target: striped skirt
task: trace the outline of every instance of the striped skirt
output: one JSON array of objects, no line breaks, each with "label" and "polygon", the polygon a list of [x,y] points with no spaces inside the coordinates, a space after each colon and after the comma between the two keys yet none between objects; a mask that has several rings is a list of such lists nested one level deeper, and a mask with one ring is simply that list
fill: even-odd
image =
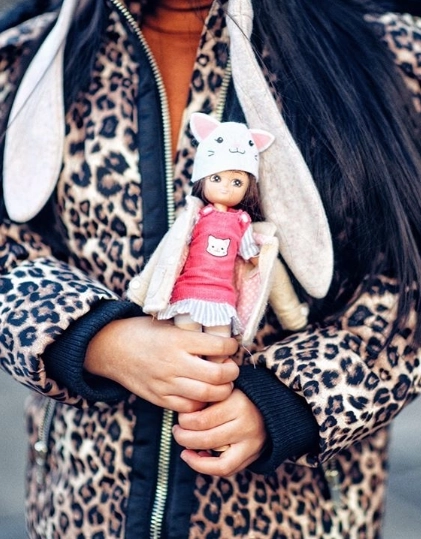
[{"label": "striped skirt", "polygon": [[205,327],[224,326],[231,325],[232,334],[237,335],[241,333],[242,329],[240,320],[234,307],[227,303],[221,303],[203,300],[193,299],[186,299],[170,304],[163,310],[157,313],[157,318],[161,320],[172,319],[175,315],[182,314],[188,314],[194,322],[198,323]]}]

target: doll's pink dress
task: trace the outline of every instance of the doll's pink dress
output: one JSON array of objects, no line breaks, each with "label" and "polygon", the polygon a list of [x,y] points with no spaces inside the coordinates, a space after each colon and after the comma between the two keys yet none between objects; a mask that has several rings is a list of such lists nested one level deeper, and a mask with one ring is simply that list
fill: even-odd
[{"label": "doll's pink dress", "polygon": [[199,218],[193,230],[188,257],[180,275],[176,281],[168,307],[157,314],[159,319],[169,319],[178,314],[189,314],[194,321],[206,327],[218,326],[231,324],[233,334],[239,334],[242,328],[236,310],[237,295],[234,283],[234,270],[236,257],[241,256],[245,261],[259,254],[259,248],[253,239],[250,216],[245,211],[229,209],[225,212],[216,210],[211,204],[199,211]]}]

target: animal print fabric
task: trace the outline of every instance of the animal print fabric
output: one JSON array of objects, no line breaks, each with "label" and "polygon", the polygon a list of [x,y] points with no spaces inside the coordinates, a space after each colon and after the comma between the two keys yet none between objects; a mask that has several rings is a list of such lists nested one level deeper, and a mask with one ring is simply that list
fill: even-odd
[{"label": "animal print fabric", "polygon": [[[133,398],[115,405],[89,404],[46,376],[41,354],[55,337],[102,299],[114,300],[121,296],[130,277],[139,269],[142,240],[141,182],[134,142],[138,127],[136,113],[137,66],[136,52],[127,38],[127,28],[113,9],[88,94],[79,98],[67,116],[66,162],[58,185],[57,200],[66,240],[73,253],[71,261],[59,262],[44,241],[27,226],[4,222],[0,229],[1,290],[0,319],[5,330],[0,335],[1,367],[37,393],[28,401],[27,412],[31,449],[38,437],[46,395],[58,400],[50,433],[46,475],[41,485],[37,480],[34,449],[30,450],[28,473],[28,524],[31,538],[123,538],[130,485],[132,432],[135,419],[132,408]],[[395,316],[396,290],[394,282],[381,277],[335,324],[314,326],[279,343],[269,314],[252,350],[255,359],[308,401],[320,426],[320,453],[282,464],[275,473],[265,478],[247,470],[230,478],[197,477],[195,492],[199,507],[192,517],[189,539],[205,539],[241,537],[252,539],[354,538],[373,539],[380,537],[389,423],[402,407],[421,391],[420,356],[406,345],[416,314],[408,322],[408,328],[381,351],[385,333]],[[214,7],[203,35],[188,108],[208,112],[216,106],[228,62],[222,8]],[[420,102],[418,52],[421,45],[418,20],[405,16],[390,15],[376,23],[385,31],[383,35],[414,96],[415,103]],[[0,35],[0,102],[7,103],[19,74],[19,59],[29,53],[31,43],[52,21],[48,14]],[[193,156],[188,132],[181,137],[176,172],[175,198],[181,205]],[[339,475],[338,497],[327,481],[329,468]]]}]

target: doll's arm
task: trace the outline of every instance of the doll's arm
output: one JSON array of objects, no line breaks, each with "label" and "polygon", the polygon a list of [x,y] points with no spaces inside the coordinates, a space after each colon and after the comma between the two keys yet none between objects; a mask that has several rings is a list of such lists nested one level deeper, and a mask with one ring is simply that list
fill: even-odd
[{"label": "doll's arm", "polygon": [[[259,256],[250,264],[240,265],[237,280],[237,287],[239,291],[237,310],[244,325],[241,343],[247,347],[253,340],[260,322],[264,314],[267,303],[270,303],[283,328],[287,330],[296,331],[303,328],[307,322],[308,306],[299,302],[286,269],[278,259],[278,239],[273,235],[274,227],[272,223],[266,222],[253,223],[254,239],[260,247]],[[260,292],[254,291],[257,285]]]},{"label": "doll's arm", "polygon": [[307,323],[307,319],[309,310],[307,304],[300,302],[293,287],[289,276],[283,263],[277,258],[274,263],[273,274],[273,281],[269,296],[269,302],[272,308],[283,328],[287,330],[296,331],[304,328]]},{"label": "doll's arm", "polygon": [[[273,257],[268,256],[269,264],[273,265],[270,269],[271,275],[269,294],[268,300],[272,308],[280,323],[285,330],[297,331],[306,327],[309,310],[307,304],[301,302],[297,296],[288,273],[283,263],[277,256]],[[263,265],[266,259],[265,252],[271,250],[277,242],[277,238],[271,235],[271,223],[266,223],[262,222],[253,224],[256,241],[261,244],[260,251],[259,264]]]},{"label": "doll's arm", "polygon": [[[273,263],[272,276],[273,281],[271,287],[269,295],[269,302],[282,327],[286,330],[297,331],[302,329],[306,326],[309,310],[307,304],[300,302],[292,285],[290,278],[284,265],[279,259],[275,259]],[[256,267],[259,263],[259,256],[254,256],[248,260]],[[265,248],[263,244],[262,249]]]}]

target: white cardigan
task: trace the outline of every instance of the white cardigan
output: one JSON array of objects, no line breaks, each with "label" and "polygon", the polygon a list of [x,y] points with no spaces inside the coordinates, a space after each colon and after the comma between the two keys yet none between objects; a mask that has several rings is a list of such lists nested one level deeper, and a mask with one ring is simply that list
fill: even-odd
[{"label": "white cardigan", "polygon": [[[299,303],[284,267],[278,260],[278,240],[275,235],[276,226],[268,222],[261,222],[252,224],[254,238],[260,249],[259,259],[256,267],[238,257],[236,264],[236,284],[238,295],[237,310],[244,329],[241,335],[241,343],[246,346],[252,342],[269,300],[284,329],[299,330],[307,323],[307,306]],[[181,272],[188,254],[190,240],[192,231],[203,203],[199,198],[187,196],[185,209],[177,219],[162,240],[141,273],[130,281],[127,293],[128,298],[142,307],[145,313],[154,315],[168,306],[175,282]]]}]

